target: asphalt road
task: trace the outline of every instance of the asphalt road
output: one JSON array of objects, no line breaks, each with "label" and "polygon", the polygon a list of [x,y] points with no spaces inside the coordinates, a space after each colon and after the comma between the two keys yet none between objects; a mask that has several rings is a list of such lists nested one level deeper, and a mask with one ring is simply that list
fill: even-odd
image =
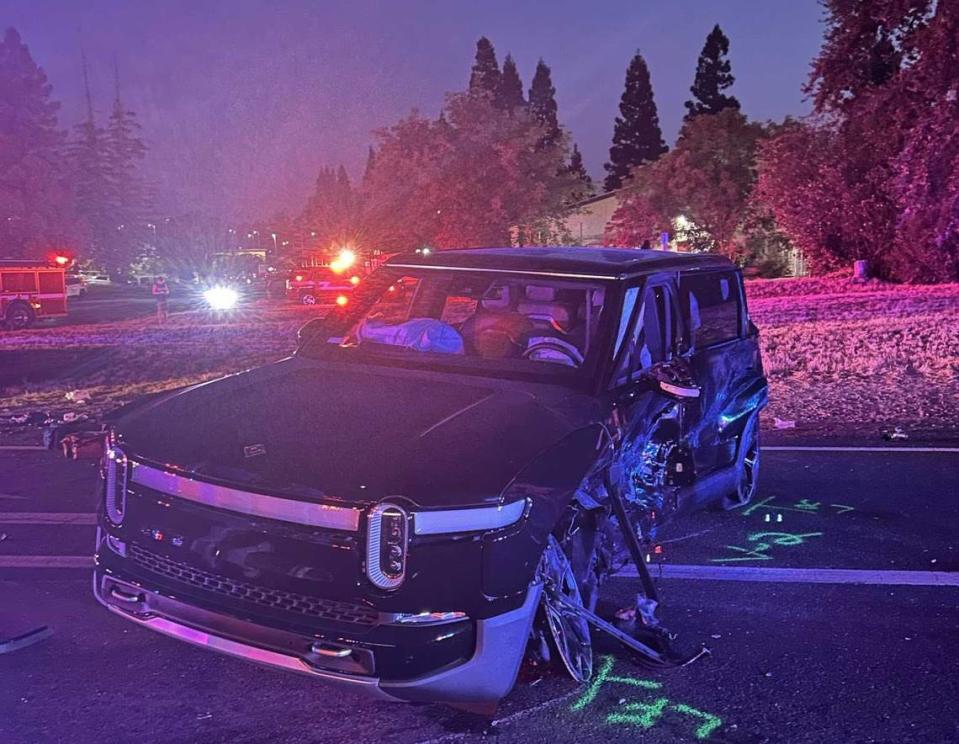
[{"label": "asphalt road", "polygon": [[[661,553],[654,555],[665,620],[683,645],[708,644],[712,656],[669,674],[649,673],[601,637],[594,684],[582,689],[560,675],[527,668],[517,689],[504,701],[488,734],[503,742],[699,742],[956,742],[959,731],[959,451],[803,451],[767,449],[760,495],[750,510],[696,514],[660,534]],[[92,464],[70,463],[46,452],[0,451],[0,570],[0,636],[10,636],[45,623],[54,629],[50,639],[0,657],[0,741],[5,742],[427,742],[483,740],[485,722],[439,705],[409,706],[374,702],[306,678],[251,666],[150,633],[107,613],[92,600],[88,568],[58,568],[87,562],[93,538]],[[603,600],[618,607],[628,604],[637,579],[620,576],[606,586]]]}]

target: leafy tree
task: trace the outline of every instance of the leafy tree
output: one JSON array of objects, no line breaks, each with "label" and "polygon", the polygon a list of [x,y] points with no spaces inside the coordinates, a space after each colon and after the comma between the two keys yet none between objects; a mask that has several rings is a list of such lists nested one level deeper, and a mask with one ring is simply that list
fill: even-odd
[{"label": "leafy tree", "polygon": [[909,281],[938,281],[959,279],[959,226],[955,217],[959,199],[959,185],[955,177],[959,164],[955,119],[959,69],[956,64],[959,10],[954,3],[934,3],[930,0],[875,0],[869,3],[828,0],[826,37],[806,90],[812,96],[817,119],[804,127],[795,124],[762,148],[760,196],[792,240],[804,250],[818,271],[845,265],[855,259],[868,259],[876,276]]},{"label": "leafy tree", "polygon": [[540,58],[536,68],[529,92],[529,110],[534,120],[545,130],[538,146],[542,148],[549,148],[561,143],[562,139],[562,134],[558,120],[557,105],[555,98],[555,89],[551,80],[551,70]]},{"label": "leafy tree", "polygon": [[387,250],[406,250],[425,245],[439,248],[509,244],[511,228],[538,223],[563,212],[573,180],[566,171],[564,141],[549,149],[537,147],[544,135],[544,127],[530,114],[519,109],[508,115],[487,97],[458,94],[449,96],[441,119],[433,120],[414,114],[378,134],[377,163],[365,188],[364,240]]},{"label": "leafy tree", "polygon": [[567,170],[574,180],[574,189],[570,197],[572,202],[577,202],[587,199],[595,194],[595,188],[592,180],[585,167],[581,153],[575,143],[571,150],[570,158]]},{"label": "leafy tree", "polygon": [[717,23],[709,34],[698,59],[694,82],[690,89],[693,98],[685,102],[686,114],[683,121],[687,121],[701,114],[715,114],[728,108],[739,109],[740,105],[736,98],[722,93],[733,85],[735,79],[731,72],[731,65],[727,57],[729,49],[729,41]]},{"label": "leafy tree", "polygon": [[501,74],[492,43],[484,36],[477,41],[476,47],[475,60],[471,70],[468,90],[471,95],[487,96],[495,100],[500,90]]},{"label": "leafy tree", "polygon": [[612,234],[617,241],[649,238],[681,219],[688,242],[696,249],[716,251],[732,257],[739,256],[742,248],[741,233],[756,176],[756,145],[764,135],[763,126],[749,122],[736,109],[728,109],[714,116],[696,117],[683,126],[676,148],[655,162],[635,169],[622,206],[614,215]]},{"label": "leafy tree", "polygon": [[510,54],[506,55],[503,65],[497,98],[497,105],[505,110],[510,110],[526,107],[523,91],[523,86],[515,62]]},{"label": "leafy tree", "polygon": [[660,128],[648,68],[642,55],[637,51],[627,70],[625,87],[620,104],[620,116],[616,117],[609,161],[604,165],[608,174],[604,183],[606,191],[619,189],[635,167],[654,161],[667,151]]},{"label": "leafy tree", "polygon": [[58,103],[51,100],[51,87],[42,69],[37,66],[16,30],[9,28],[0,42],[0,244],[7,253],[40,257],[55,248],[75,248],[76,227],[72,219],[73,204],[68,174],[63,167],[65,135],[57,126]]}]

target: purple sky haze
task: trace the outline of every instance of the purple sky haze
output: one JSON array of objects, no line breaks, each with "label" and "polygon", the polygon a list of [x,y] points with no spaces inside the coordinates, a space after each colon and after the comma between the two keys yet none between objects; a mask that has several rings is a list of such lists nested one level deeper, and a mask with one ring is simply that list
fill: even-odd
[{"label": "purple sky haze", "polygon": [[118,59],[123,98],[139,115],[150,150],[148,168],[171,212],[197,208],[232,219],[269,217],[282,208],[295,214],[305,201],[318,168],[343,162],[354,177],[361,173],[372,130],[390,124],[416,107],[429,116],[438,112],[444,92],[465,88],[477,38],[484,34],[493,41],[500,61],[512,51],[527,89],[538,57],[551,65],[561,120],[578,142],[594,178],[601,178],[626,67],[637,47],[647,56],[665,138],[671,143],[677,133],[699,51],[711,26],[718,21],[730,38],[735,85],[733,89],[751,119],[776,119],[809,111],[800,90],[821,40],[821,9],[814,0],[679,0],[672,2],[609,0],[605,2],[461,0],[396,2],[292,0],[5,0],[0,11],[0,26],[15,25],[52,82],[64,125],[73,125],[83,113],[80,46],[87,51],[97,112],[107,114],[113,95],[113,57]]}]

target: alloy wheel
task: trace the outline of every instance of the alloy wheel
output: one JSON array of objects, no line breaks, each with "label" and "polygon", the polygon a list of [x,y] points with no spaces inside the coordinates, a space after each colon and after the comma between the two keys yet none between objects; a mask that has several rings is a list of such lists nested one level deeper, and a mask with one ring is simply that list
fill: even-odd
[{"label": "alloy wheel", "polygon": [[[558,652],[568,673],[578,682],[585,683],[592,676],[593,658],[589,627],[586,619],[567,608],[566,602],[583,607],[583,600],[571,564],[555,537],[550,535],[537,572],[544,585],[543,603],[550,632]],[[562,595],[565,602],[558,601],[557,595]]]}]

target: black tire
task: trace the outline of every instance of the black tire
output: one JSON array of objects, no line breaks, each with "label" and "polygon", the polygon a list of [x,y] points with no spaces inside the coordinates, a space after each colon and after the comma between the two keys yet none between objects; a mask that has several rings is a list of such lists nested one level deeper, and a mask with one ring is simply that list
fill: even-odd
[{"label": "black tire", "polygon": [[736,466],[739,474],[737,489],[732,493],[722,497],[719,505],[725,510],[732,510],[746,505],[751,501],[757,490],[761,457],[759,423],[759,414],[754,414],[743,430],[737,450],[737,462]]},{"label": "black tire", "polygon": [[21,330],[29,327],[35,321],[35,314],[30,305],[22,301],[17,301],[10,304],[6,310],[5,319],[7,327],[11,330]]}]

